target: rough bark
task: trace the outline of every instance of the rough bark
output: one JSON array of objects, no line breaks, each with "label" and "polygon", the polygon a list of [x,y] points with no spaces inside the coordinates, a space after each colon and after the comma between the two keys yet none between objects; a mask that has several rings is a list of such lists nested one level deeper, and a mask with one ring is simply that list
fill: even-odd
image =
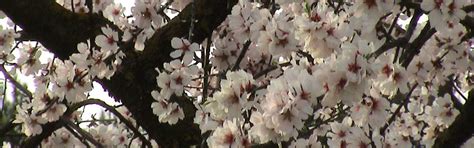
[{"label": "rough bark", "polygon": [[473,89],[469,91],[469,96],[465,103],[460,111],[460,113],[456,118],[449,128],[442,132],[436,140],[434,146],[432,146],[436,148],[455,147],[460,147],[466,141],[470,138],[471,138],[474,132],[474,124],[473,126],[474,120],[474,89]]},{"label": "rough bark", "polygon": [[[192,121],[195,109],[191,101],[184,98],[173,97],[185,110],[186,118],[173,126],[158,123],[158,119],[152,112],[150,106],[153,100],[150,94],[151,90],[156,89],[155,79],[157,72],[153,69],[157,67],[162,68],[162,64],[171,60],[169,54],[172,50],[170,46],[171,37],[182,37],[187,35],[189,27],[189,20],[192,11],[191,7],[187,7],[175,18],[165,26],[161,28],[146,43],[144,52],[134,52],[132,44],[125,45],[126,57],[119,71],[109,80],[98,80],[109,92],[114,98],[122,102],[129,110],[139,125],[145,129],[152,139],[156,139],[159,144],[166,147],[187,147],[201,142],[200,132],[198,127]],[[118,28],[101,16],[94,14],[81,14],[73,13],[56,4],[54,0],[0,0],[0,9],[27,33],[30,38],[38,41],[58,57],[65,60],[75,51],[77,43],[85,41],[101,33],[100,28],[107,25]],[[195,26],[193,41],[200,42],[209,35],[211,31],[221,23],[230,12],[230,9],[238,0],[196,0],[195,18],[197,22]],[[470,96],[464,105],[460,115],[449,129],[444,132],[437,140],[435,146],[445,147],[458,146],[471,137],[474,127],[473,121],[474,105],[473,100],[474,94],[472,90]],[[42,139],[46,138],[55,130],[63,126],[58,121],[44,125],[44,132],[40,135],[31,137],[24,143],[23,147],[33,147],[39,145]],[[472,27],[472,16],[462,21],[465,26]],[[472,37],[472,30],[469,36]]]},{"label": "rough bark", "polygon": [[58,57],[62,59],[68,58],[76,49],[77,43],[82,42],[91,37],[93,37],[101,33],[100,27],[108,24],[113,25],[104,18],[97,15],[79,14],[73,13],[58,4],[53,0],[2,0],[0,3],[0,10],[6,13],[9,18],[23,29],[28,34],[33,38],[41,43]]},{"label": "rough bark", "polygon": [[[198,126],[193,123],[195,108],[191,101],[185,98],[174,97],[171,99],[176,101],[183,107],[186,116],[185,119],[172,126],[158,123],[158,118],[152,113],[151,104],[153,100],[150,93],[153,89],[157,89],[155,79],[158,74],[155,69],[157,67],[162,68],[163,63],[171,60],[169,54],[172,50],[170,42],[173,37],[182,37],[187,36],[190,24],[189,21],[192,13],[194,10],[196,23],[194,28],[192,40],[196,42],[201,42],[223,21],[230,12],[233,5],[238,2],[235,0],[196,0],[195,6],[195,10],[188,6],[178,15],[166,25],[159,29],[145,44],[145,48],[143,52],[135,52],[133,48],[132,44],[124,45],[126,56],[119,70],[110,80],[96,80],[100,83],[109,91],[110,95],[124,104],[132,114],[139,126],[146,130],[150,137],[156,140],[160,145],[168,147],[187,147],[191,145],[201,143],[201,134]],[[72,53],[76,52],[75,48],[78,43],[94,37],[101,33],[100,28],[106,25],[116,28],[118,28],[102,17],[94,14],[77,14],[71,12],[59,5],[53,0],[0,0],[0,9],[29,35],[33,38],[38,41],[58,57],[62,59],[67,59]],[[51,125],[60,125],[58,122],[46,124],[42,135],[31,137],[24,143],[23,147],[31,147],[40,144],[41,139],[45,138],[60,126],[45,127]]]}]

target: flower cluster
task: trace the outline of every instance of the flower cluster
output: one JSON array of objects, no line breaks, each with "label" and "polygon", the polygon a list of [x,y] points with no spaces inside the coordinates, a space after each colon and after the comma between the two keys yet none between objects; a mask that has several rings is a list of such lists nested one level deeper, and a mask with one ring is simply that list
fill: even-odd
[{"label": "flower cluster", "polygon": [[19,34],[15,33],[13,29],[3,28],[3,26],[0,26],[0,63],[11,62],[15,59],[15,56],[12,54],[11,53],[14,45],[13,44],[15,40],[15,38],[19,37]]},{"label": "flower cluster", "polygon": [[[78,53],[74,53],[67,60],[53,59],[49,59],[46,64],[42,59],[43,53],[50,54],[45,48],[40,45],[34,45],[30,43],[18,43],[17,47],[11,47],[12,41],[16,34],[5,35],[4,49],[11,48],[9,52],[5,53],[5,57],[13,57],[16,51],[20,56],[15,60],[6,60],[3,66],[8,65],[9,70],[4,72],[5,76],[18,70],[24,75],[33,76],[35,85],[33,93],[29,94],[25,88],[22,97],[28,100],[23,101],[21,105],[16,108],[17,114],[14,122],[22,124],[22,132],[27,136],[34,136],[40,134],[43,129],[43,125],[50,122],[55,122],[59,120],[70,120],[74,122],[79,120],[73,111],[66,116],[63,116],[67,110],[81,102],[88,99],[89,93],[92,89],[92,79],[110,79],[114,74],[120,64],[124,54],[119,49],[118,45],[120,41],[118,33],[109,27],[102,28],[103,33],[95,38],[95,44],[98,47],[91,47],[90,43],[79,43],[77,46]],[[77,145],[81,145],[80,141],[74,137],[67,130],[58,130],[55,134],[44,141],[43,145],[55,147],[60,146]],[[122,130],[116,139],[123,139],[108,142],[109,145],[128,145],[129,138],[129,134]],[[110,140],[110,137],[103,135],[105,139]],[[99,136],[94,138],[100,139]]]},{"label": "flower cluster", "polygon": [[[465,18],[472,18],[472,13],[464,8],[469,5],[467,0],[427,0],[420,2],[385,0],[368,0],[334,1],[329,0],[259,1],[239,0],[223,23],[214,30],[211,36],[201,43],[195,41],[192,34],[186,39],[183,34],[172,38],[166,46],[174,49],[168,53],[172,60],[156,68],[156,87],[148,94],[155,100],[148,106],[158,118],[158,122],[172,125],[186,121],[194,114],[194,121],[210,147],[247,147],[271,142],[290,147],[431,147],[438,136],[450,126],[460,113],[460,107],[466,99],[465,93],[474,88],[474,41],[472,37],[472,28],[465,27]],[[135,56],[156,49],[145,48],[155,37],[155,32],[169,20],[166,10],[181,11],[192,0],[163,1],[159,0],[136,0],[129,16],[125,16],[125,7],[110,0],[94,0],[91,7],[86,0],[71,1],[57,0],[59,4],[76,13],[97,13],[114,23],[101,28],[102,32],[90,41],[77,44],[77,51],[68,58],[40,60],[48,52],[42,46],[28,43],[14,45],[19,35],[12,29],[0,28],[0,63],[5,75],[18,71],[25,75],[34,77],[35,87],[31,96],[21,96],[29,99],[16,107],[15,123],[21,123],[23,133],[27,136],[35,136],[42,132],[42,125],[60,120],[78,122],[78,117],[68,111],[75,105],[87,100],[94,80],[112,78],[116,72],[120,72],[122,60],[128,54]],[[107,147],[123,147],[142,144],[143,137],[134,139],[123,124],[97,124],[94,120],[86,130],[94,140]],[[61,128],[42,142],[45,147],[87,146],[90,142],[79,141],[70,129]],[[132,125],[138,124],[124,106],[117,110]],[[198,21],[178,20],[184,23],[202,23]],[[121,51],[133,46],[136,51]],[[73,115],[64,116],[66,112]]]},{"label": "flower cluster", "polygon": [[161,91],[156,91],[151,92],[152,96],[157,102],[152,103],[153,113],[159,116],[159,122],[167,122],[170,124],[175,124],[179,120],[184,118],[183,108],[179,107],[177,103],[170,100],[171,96],[183,96],[184,94],[185,87],[189,86],[193,78],[198,72],[198,68],[194,65],[190,65],[195,51],[199,49],[199,45],[195,43],[191,44],[188,40],[184,39],[177,38],[173,38],[171,44],[176,50],[169,54],[174,58],[180,58],[164,65],[165,70],[159,73],[157,77],[157,84]]}]

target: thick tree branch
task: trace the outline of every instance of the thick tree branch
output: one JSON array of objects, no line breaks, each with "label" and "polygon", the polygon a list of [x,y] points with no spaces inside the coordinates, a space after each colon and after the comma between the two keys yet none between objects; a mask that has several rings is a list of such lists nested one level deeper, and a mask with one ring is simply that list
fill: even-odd
[{"label": "thick tree branch", "polygon": [[470,90],[469,93],[469,98],[467,99],[460,112],[461,112],[456,118],[454,122],[451,125],[451,126],[438,136],[433,147],[437,148],[450,147],[459,147],[466,141],[470,138],[471,138],[474,132],[474,126],[471,124],[474,123],[474,90]]},{"label": "thick tree branch", "polygon": [[106,19],[97,15],[81,14],[73,13],[55,2],[55,0],[0,0],[0,9],[17,25],[21,27],[31,38],[42,43],[42,45],[50,50],[58,57],[62,59],[68,58],[71,54],[75,52],[76,46],[79,42],[83,42],[87,39],[95,36],[101,33],[100,27],[105,26],[107,24],[111,25],[113,24]]},{"label": "thick tree branch", "polygon": [[[173,97],[172,100],[178,102],[183,109],[185,114],[184,120],[180,121],[175,125],[171,126],[167,124],[158,123],[158,117],[154,115],[150,106],[154,100],[151,96],[150,92],[156,88],[156,81],[155,79],[158,74],[155,67],[163,68],[163,63],[171,61],[169,54],[173,51],[170,42],[173,37],[186,37],[190,26],[189,19],[190,21],[192,8],[188,5],[179,15],[174,18],[165,26],[161,28],[145,43],[146,47],[142,53],[127,53],[127,57],[124,61],[123,70],[118,72],[111,80],[100,81],[109,91],[114,96],[122,101],[132,114],[137,121],[149,134],[152,138],[157,140],[158,144],[171,147],[187,147],[201,142],[201,134],[198,126],[193,123],[193,120],[196,110],[192,101],[184,97]],[[219,0],[196,0],[194,18],[197,22],[194,25],[192,41],[200,43],[211,34],[214,29],[223,21],[230,12],[231,8],[237,1],[233,0],[229,1]]]}]

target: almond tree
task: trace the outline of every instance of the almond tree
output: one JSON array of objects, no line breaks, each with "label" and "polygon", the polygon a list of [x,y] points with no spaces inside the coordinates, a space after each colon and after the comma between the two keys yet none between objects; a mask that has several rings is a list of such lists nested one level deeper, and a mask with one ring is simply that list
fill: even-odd
[{"label": "almond tree", "polygon": [[[15,25],[0,28],[1,70],[6,81],[14,85],[25,101],[16,106],[16,117],[0,128],[0,137],[7,137],[9,132],[20,132],[24,134],[21,143],[21,147],[48,146],[147,146],[179,147],[200,146],[221,147],[280,146],[299,147],[303,146],[370,147],[394,146],[398,147],[419,146],[439,147],[460,146],[469,139],[474,131],[473,118],[474,53],[473,48],[474,6],[470,0],[433,1],[329,0],[298,0],[294,1],[274,0],[249,1],[245,0],[136,0],[129,17],[125,15],[123,6],[111,0],[0,0],[0,11]],[[118,122],[102,122],[87,128],[78,126],[81,122],[78,109],[91,104],[99,105],[116,117]],[[122,107],[111,106],[101,100],[89,97],[93,82],[99,82]],[[17,72],[34,77],[35,89],[31,92],[11,76]],[[55,56],[44,63],[39,60],[44,51]]]}]

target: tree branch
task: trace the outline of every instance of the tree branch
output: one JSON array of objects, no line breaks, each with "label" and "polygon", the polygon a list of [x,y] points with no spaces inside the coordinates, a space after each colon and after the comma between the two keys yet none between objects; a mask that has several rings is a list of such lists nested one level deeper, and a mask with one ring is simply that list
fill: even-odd
[{"label": "tree branch", "polygon": [[[160,29],[146,42],[144,51],[139,53],[134,50],[133,46],[127,44],[124,51],[126,56],[121,66],[114,76],[109,80],[95,80],[103,85],[116,100],[122,102],[132,114],[133,118],[145,129],[151,138],[156,139],[159,145],[173,147],[188,147],[201,142],[199,127],[193,123],[193,118],[196,110],[191,101],[186,98],[173,97],[172,100],[177,101],[184,110],[185,115],[185,119],[172,126],[167,124],[159,123],[156,115],[154,115],[150,106],[154,99],[152,97],[150,92],[156,88],[155,79],[158,74],[155,70],[156,67],[163,69],[163,63],[171,61],[169,54],[172,50],[170,42],[173,37],[184,37],[188,35],[188,29],[191,23],[182,20],[190,20],[192,9],[188,6],[177,16]],[[77,43],[86,41],[87,39],[92,38],[101,33],[100,28],[107,25],[118,30],[117,27],[103,17],[96,14],[79,14],[73,13],[59,5],[53,0],[0,0],[0,9],[34,39],[38,41],[58,57],[62,59],[67,59],[72,53],[76,52]],[[237,0],[195,0],[194,25],[192,40],[194,42],[202,42],[227,16],[230,12],[233,5],[237,4]],[[60,123],[54,122],[49,123],[44,126],[55,126],[52,128],[45,128],[42,134],[32,137],[33,141],[25,141],[25,145],[34,146],[39,145],[42,139],[50,135]]]},{"label": "tree branch", "polygon": [[437,148],[450,147],[459,147],[466,141],[470,138],[471,138],[474,132],[474,126],[471,124],[474,123],[474,89],[469,90],[469,97],[466,101],[461,110],[459,115],[457,116],[455,120],[448,129],[447,129],[440,134],[435,141],[433,147]]},{"label": "tree branch", "polygon": [[97,147],[102,148],[105,147],[91,136],[93,135],[89,135],[91,134],[85,131],[77,125],[73,123],[73,122],[68,119],[61,118],[60,120],[62,123],[63,121],[65,125],[69,127],[75,130],[75,131],[81,135],[86,139],[96,146]]},{"label": "tree branch", "polygon": [[394,112],[387,122],[380,130],[381,135],[384,135],[386,130],[390,125],[394,120],[395,122],[395,120],[397,116],[400,112],[403,106],[407,105],[409,102],[411,95],[416,87],[418,86],[418,83],[414,84],[414,85],[406,95],[404,101],[400,104],[399,105]]},{"label": "tree branch", "polygon": [[100,27],[107,25],[115,26],[110,22],[97,14],[89,15],[91,14],[82,14],[74,13],[70,11],[58,4],[57,4],[55,0],[0,0],[0,8],[14,23],[22,28],[30,37],[42,43],[42,45],[54,53],[58,57],[62,59],[68,58],[75,50],[78,43],[86,41],[86,39],[93,37],[101,33]]},{"label": "tree branch", "polygon": [[109,105],[103,101],[98,99],[87,99],[89,100],[85,100],[97,105],[98,105],[104,108],[112,113],[131,130],[133,131],[134,135],[135,135],[140,138],[141,141],[145,143],[148,147],[152,147],[152,146],[149,140],[146,139],[134,125],[119,112],[113,107]]}]

